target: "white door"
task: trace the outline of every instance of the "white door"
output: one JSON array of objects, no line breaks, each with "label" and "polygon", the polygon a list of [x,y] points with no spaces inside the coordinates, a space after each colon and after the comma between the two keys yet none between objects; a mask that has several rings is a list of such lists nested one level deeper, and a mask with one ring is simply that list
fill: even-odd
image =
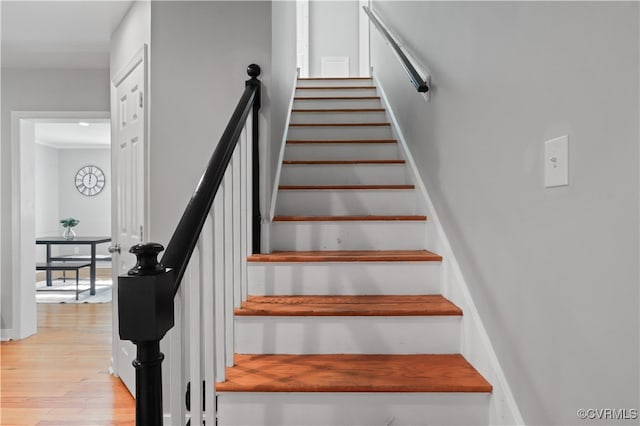
[{"label": "white door", "polygon": [[143,241],[144,236],[145,202],[145,183],[146,89],[146,50],[142,49],[126,67],[112,80],[112,157],[113,203],[112,207],[114,247],[120,247],[120,252],[113,253],[114,301],[113,305],[114,327],[113,369],[135,397],[135,372],[132,363],[136,355],[136,348],[131,342],[120,340],[118,330],[117,275],[124,274],[135,264],[135,256],[129,253],[130,247]]}]

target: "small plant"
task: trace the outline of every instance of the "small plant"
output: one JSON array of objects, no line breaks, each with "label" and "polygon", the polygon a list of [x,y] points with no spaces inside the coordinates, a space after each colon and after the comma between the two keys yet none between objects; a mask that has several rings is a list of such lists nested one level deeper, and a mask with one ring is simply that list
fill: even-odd
[{"label": "small plant", "polygon": [[61,218],[60,222],[64,228],[72,228],[76,226],[79,222],[77,219],[69,217],[70,218],[62,219]]}]

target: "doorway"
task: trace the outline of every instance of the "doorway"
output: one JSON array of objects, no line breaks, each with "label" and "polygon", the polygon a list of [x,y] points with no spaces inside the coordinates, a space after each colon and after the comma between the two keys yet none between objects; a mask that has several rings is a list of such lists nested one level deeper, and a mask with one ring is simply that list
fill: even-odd
[{"label": "doorway", "polygon": [[[111,233],[111,162],[110,119],[78,119],[34,119],[35,153],[35,195],[34,199],[35,235],[37,239],[50,240],[60,238],[63,231],[76,236],[77,244],[54,244],[49,245],[51,255],[55,260],[56,265],[88,264],[95,258],[95,279],[91,282],[90,266],[77,269],[36,273],[36,303],[107,303],[112,299],[111,258],[105,243],[95,245],[96,253],[91,256],[91,246],[83,240],[89,237],[109,238]],[[36,263],[46,263],[46,245],[36,244]],[[76,273],[79,277],[77,286]]]},{"label": "doorway", "polygon": [[371,77],[370,60],[370,26],[369,19],[363,10],[363,6],[370,6],[370,0],[329,1],[309,0],[296,0],[296,32],[297,66],[300,71],[300,77]]},{"label": "doorway", "polygon": [[34,275],[36,259],[35,240],[36,236],[35,185],[36,166],[35,162],[36,138],[36,122],[74,121],[109,120],[109,112],[98,111],[88,112],[84,111],[56,112],[31,112],[15,111],[11,113],[12,156],[13,172],[12,199],[14,208],[12,212],[11,258],[13,282],[11,288],[12,309],[17,311],[13,316],[15,321],[13,333],[16,338],[24,338],[37,332],[35,285]]}]

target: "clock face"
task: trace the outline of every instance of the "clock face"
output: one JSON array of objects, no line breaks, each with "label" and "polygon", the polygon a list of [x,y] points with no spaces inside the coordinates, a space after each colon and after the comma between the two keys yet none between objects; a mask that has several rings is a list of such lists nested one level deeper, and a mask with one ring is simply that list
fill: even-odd
[{"label": "clock face", "polygon": [[82,194],[86,196],[92,196],[96,195],[102,191],[105,185],[105,176],[102,170],[96,166],[89,165],[83,167],[76,173],[75,182],[76,189]]}]

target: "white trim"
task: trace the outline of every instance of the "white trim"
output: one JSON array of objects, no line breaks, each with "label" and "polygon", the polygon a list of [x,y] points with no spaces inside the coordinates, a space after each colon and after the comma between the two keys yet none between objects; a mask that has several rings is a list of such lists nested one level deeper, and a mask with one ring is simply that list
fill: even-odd
[{"label": "white trim", "polygon": [[273,221],[277,197],[277,191],[280,179],[286,144],[293,106],[297,81],[301,70],[298,67],[296,74],[291,90],[291,95],[283,133],[277,166],[272,192],[269,218],[269,222]]},{"label": "white trim", "polygon": [[11,329],[0,329],[0,341],[7,341],[14,340],[16,334],[14,328],[9,328]]},{"label": "white trim", "polygon": [[[20,124],[21,120],[56,119],[99,119],[110,118],[110,113],[106,111],[11,111],[11,118],[11,200],[12,204],[11,219],[11,260],[12,304],[13,308],[12,317],[12,333],[14,339],[22,339],[37,332],[35,315],[27,320],[23,315],[25,310],[31,308],[35,313],[35,291],[31,296],[25,293],[29,289],[23,282],[22,266],[23,250],[32,250],[33,246],[21,247],[20,239],[27,224],[23,223],[22,200],[22,180],[21,153],[22,155]],[[6,330],[2,332],[9,334]]]},{"label": "white trim", "polygon": [[299,69],[299,75],[302,77],[309,77],[310,48],[309,37],[309,0],[296,0],[296,62]]},{"label": "white trim", "polygon": [[490,424],[521,425],[525,424],[514,397],[482,321],[473,301],[467,284],[426,187],[408,147],[397,118],[394,114],[388,98],[380,81],[374,75],[373,77],[380,94],[381,99],[395,130],[400,145],[415,181],[418,192],[422,197],[431,225],[436,229],[432,234],[435,238],[438,252],[447,260],[443,262],[442,280],[443,294],[461,307],[464,313],[463,320],[467,325],[463,328],[471,332],[463,332],[462,353],[492,384],[494,388],[491,400]]},{"label": "white trim", "polygon": [[359,20],[359,75],[362,77],[371,77],[370,58],[370,21],[363,9],[363,5],[370,7],[370,0],[359,0],[358,8],[359,12],[358,14]]}]

